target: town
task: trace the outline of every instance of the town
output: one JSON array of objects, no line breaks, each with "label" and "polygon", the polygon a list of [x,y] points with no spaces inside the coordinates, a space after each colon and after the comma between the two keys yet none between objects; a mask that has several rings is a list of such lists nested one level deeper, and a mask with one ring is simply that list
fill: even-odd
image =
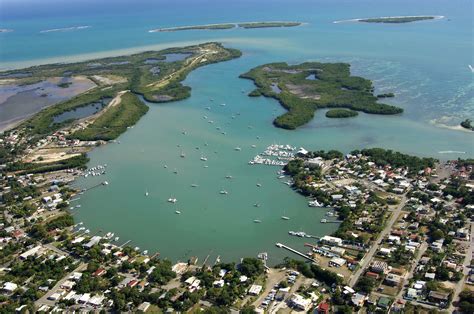
[{"label": "town", "polygon": [[[290,230],[290,235],[301,237],[301,247],[291,248],[281,243],[275,244],[282,249],[287,249],[289,257],[278,265],[267,267],[265,253],[255,257],[244,257],[237,263],[201,262],[196,258],[174,264],[157,253],[151,254],[132,247],[112,234],[92,233],[80,222],[75,221],[70,213],[78,208],[73,203],[84,191],[76,191],[67,184],[79,176],[99,176],[106,171],[106,164],[87,169],[83,159],[71,164],[70,159],[87,157],[77,153],[65,163],[39,167],[19,162],[45,148],[75,152],[81,147],[91,147],[98,143],[67,140],[67,133],[61,131],[36,142],[16,130],[5,133],[1,140],[2,154],[1,200],[2,204],[0,285],[2,292],[2,312],[105,311],[178,312],[187,311],[261,313],[287,313],[291,312],[342,313],[362,312],[399,313],[431,310],[470,313],[474,307],[474,272],[471,267],[473,250],[471,217],[474,209],[473,160],[459,160],[440,163],[433,159],[416,157],[381,149],[366,149],[345,155],[336,151],[322,151],[310,152],[301,148],[296,153],[284,153],[284,168],[278,172],[294,190],[308,198],[308,206],[324,211],[327,218],[315,223],[339,223],[336,233],[319,238]],[[265,155],[280,156],[278,149],[296,151],[292,146],[271,146]]]}]

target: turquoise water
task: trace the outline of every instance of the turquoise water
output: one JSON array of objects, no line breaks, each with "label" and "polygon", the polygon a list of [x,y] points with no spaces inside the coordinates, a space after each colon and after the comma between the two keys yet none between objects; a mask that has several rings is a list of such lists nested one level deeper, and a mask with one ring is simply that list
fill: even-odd
[{"label": "turquoise water", "polygon": [[[275,167],[251,166],[246,163],[269,144],[278,143],[315,149],[339,149],[345,152],[358,148],[378,146],[441,159],[474,156],[473,134],[451,128],[467,117],[474,118],[474,92],[473,75],[466,65],[473,64],[472,1],[382,1],[378,0],[346,1],[251,1],[181,1],[137,1],[132,10],[125,1],[81,2],[44,4],[33,13],[19,9],[23,2],[2,1],[0,28],[14,29],[13,33],[0,33],[0,56],[4,69],[33,63],[69,60],[214,40],[242,50],[244,55],[239,59],[198,69],[184,83],[192,87],[192,97],[183,101],[161,105],[149,104],[150,111],[138,124],[119,138],[120,143],[101,147],[91,152],[91,166],[108,163],[106,177],[80,179],[76,184],[87,188],[105,179],[111,184],[87,192],[78,202],[83,206],[74,213],[90,230],[113,231],[124,240],[132,239],[132,244],[176,260],[195,255],[202,259],[209,254],[231,260],[265,251],[269,252],[272,263],[288,254],[276,248],[274,242],[282,242],[303,251],[304,239],[290,237],[286,232],[293,230],[318,235],[330,233],[337,225],[319,223],[326,210],[307,207],[306,200],[277,179]],[[298,62],[308,61],[349,62],[353,73],[373,80],[377,93],[394,92],[397,97],[385,101],[402,107],[406,110],[401,116],[375,116],[363,114],[348,120],[326,119],[323,111],[317,111],[314,121],[294,132],[274,128],[270,122],[284,110],[272,99],[246,97],[253,87],[252,82],[237,78],[240,74],[259,64],[277,61]],[[296,20],[308,23],[298,28],[147,33],[152,28],[255,20]],[[336,20],[393,15],[414,15],[418,14],[445,15],[442,20],[399,25],[331,23]],[[92,26],[85,29],[60,32],[38,33],[44,30],[82,25]],[[171,196],[179,199],[175,205],[165,201]],[[228,195],[219,195],[221,189],[228,190]],[[208,158],[207,163],[200,160],[201,154]],[[281,219],[282,215],[291,217],[287,222]],[[233,180],[225,179],[225,175],[233,175]],[[187,158],[179,158],[182,151]],[[259,218],[263,223],[252,223]]]}]

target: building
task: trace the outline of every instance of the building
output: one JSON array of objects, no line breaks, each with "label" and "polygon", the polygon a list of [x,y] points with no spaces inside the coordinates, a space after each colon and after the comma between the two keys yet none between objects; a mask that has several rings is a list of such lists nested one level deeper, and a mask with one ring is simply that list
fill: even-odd
[{"label": "building", "polygon": [[371,266],[371,271],[375,272],[376,273],[383,274],[387,272],[389,267],[387,263],[382,261],[374,261]]},{"label": "building", "polygon": [[444,303],[446,304],[449,300],[449,293],[447,293],[439,291],[431,291],[428,296],[428,299],[433,302],[438,303]]},{"label": "building", "polygon": [[364,304],[367,298],[365,295],[358,293],[354,294],[353,294],[351,298],[351,302],[356,306],[362,307]]},{"label": "building", "polygon": [[402,277],[391,273],[387,275],[384,280],[385,284],[389,285],[390,286],[398,286],[402,281]]},{"label": "building", "polygon": [[329,266],[337,267],[341,267],[345,265],[346,264],[346,260],[342,258],[336,257],[334,257],[328,262]]},{"label": "building", "polygon": [[317,307],[315,313],[320,314],[329,314],[330,306],[330,304],[325,302],[321,302]]},{"label": "building", "polygon": [[25,252],[20,255],[20,259],[24,260],[28,258],[30,256],[34,256],[38,255],[42,247],[39,245]]},{"label": "building", "polygon": [[343,240],[341,238],[329,236],[325,235],[327,236],[323,236],[320,240],[321,242],[326,244],[338,246],[342,245]]},{"label": "building", "polygon": [[312,304],[312,303],[311,299],[307,299],[298,294],[293,294],[293,295],[290,300],[290,304],[295,308],[306,312],[311,308]]},{"label": "building", "polygon": [[92,247],[100,242],[101,238],[100,236],[93,236],[88,243],[87,243],[83,246],[90,249],[91,247],[92,249]]},{"label": "building", "polygon": [[137,309],[140,312],[146,312],[150,306],[151,304],[148,302],[144,302],[140,304]]},{"label": "building", "polygon": [[383,308],[383,309],[387,309],[389,308],[391,303],[391,299],[390,299],[386,297],[382,297],[378,299],[377,306]]},{"label": "building", "polygon": [[262,290],[262,286],[254,284],[250,287],[250,288],[248,292],[251,295],[255,296],[259,294]]},{"label": "building", "polygon": [[14,283],[10,282],[6,282],[1,289],[7,293],[13,293],[18,287],[18,285]]}]

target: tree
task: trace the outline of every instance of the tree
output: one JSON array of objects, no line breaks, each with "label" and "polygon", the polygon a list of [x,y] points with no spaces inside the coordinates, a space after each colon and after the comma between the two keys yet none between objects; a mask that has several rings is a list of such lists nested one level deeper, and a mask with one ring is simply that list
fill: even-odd
[{"label": "tree", "polygon": [[363,277],[359,279],[356,285],[356,289],[361,291],[365,293],[371,293],[374,288],[376,283],[374,279],[367,277]]},{"label": "tree", "polygon": [[264,270],[264,267],[262,261],[258,259],[254,258],[244,258],[239,266],[239,269],[242,274],[246,276],[251,277],[257,276],[263,274]]}]

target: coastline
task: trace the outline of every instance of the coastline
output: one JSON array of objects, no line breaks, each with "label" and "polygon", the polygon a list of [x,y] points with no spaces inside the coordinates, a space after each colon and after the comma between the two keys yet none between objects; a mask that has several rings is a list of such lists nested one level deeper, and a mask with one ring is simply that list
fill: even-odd
[{"label": "coastline", "polygon": [[445,16],[441,15],[415,15],[413,16],[383,16],[379,17],[363,18],[357,18],[353,19],[341,20],[333,21],[334,24],[345,23],[358,22],[362,20],[371,19],[378,19],[397,18],[405,18],[424,17],[433,17],[433,20],[437,20],[445,18]]},{"label": "coastline", "polygon": [[[300,26],[308,23],[292,21],[251,21],[249,22],[227,22],[207,24],[189,25],[172,27],[160,28],[152,29],[148,31],[149,33],[162,32],[182,31],[187,30],[226,30],[224,29],[214,29],[210,27],[225,25],[233,25],[233,27],[226,29],[245,28],[238,25],[245,24],[270,23],[299,23],[299,25],[289,26],[291,27]],[[268,28],[289,27],[287,26],[268,26]]]}]

